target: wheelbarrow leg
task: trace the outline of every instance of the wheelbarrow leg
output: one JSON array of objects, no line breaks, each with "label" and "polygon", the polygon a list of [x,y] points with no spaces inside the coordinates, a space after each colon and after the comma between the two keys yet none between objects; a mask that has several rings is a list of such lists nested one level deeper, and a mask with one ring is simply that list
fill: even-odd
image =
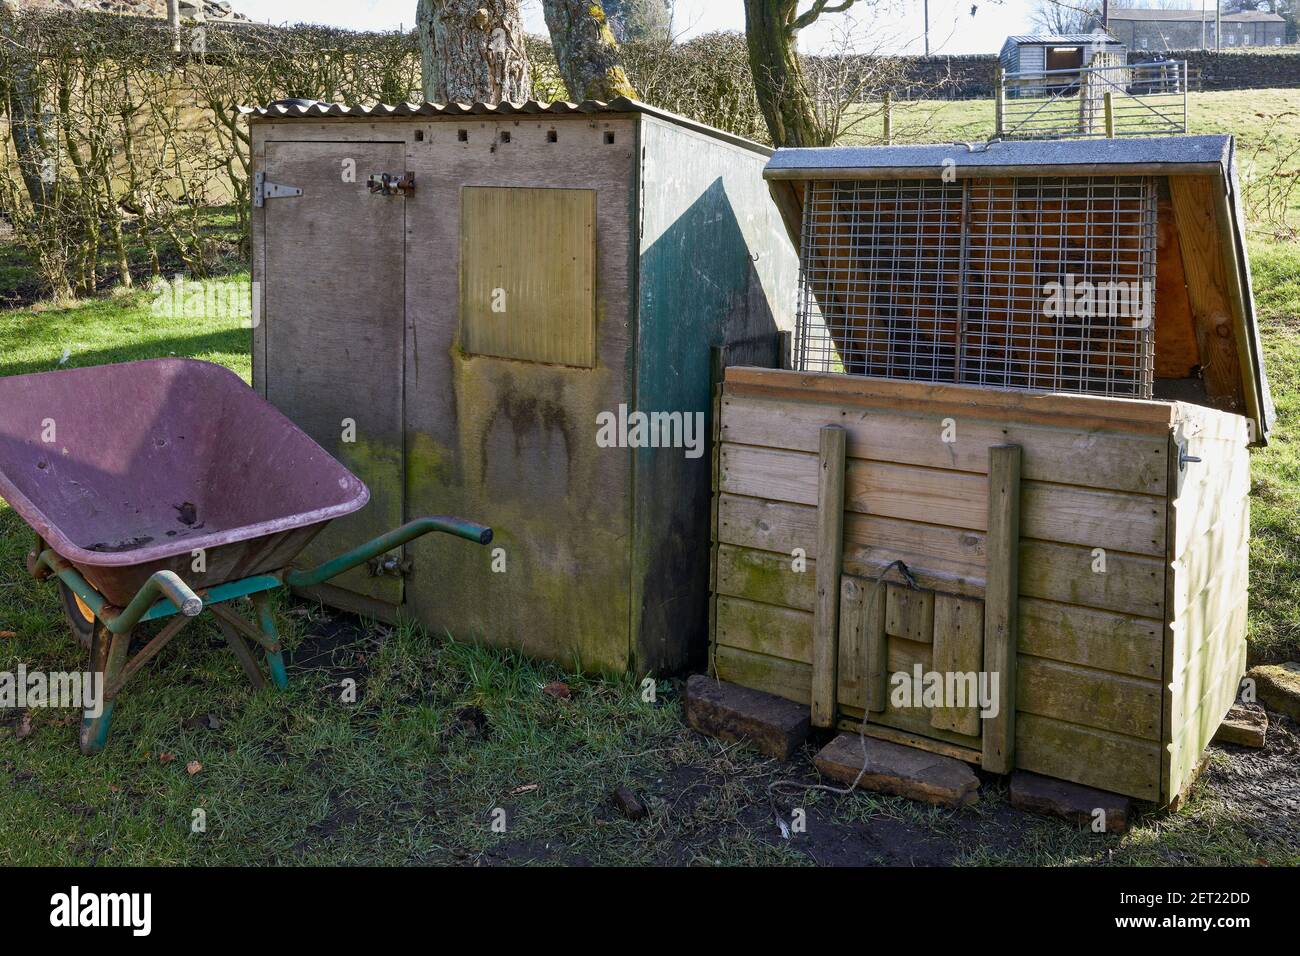
[{"label": "wheelbarrow leg", "polygon": [[283,690],[288,686],[287,675],[274,618],[271,599],[267,592],[260,592],[250,596],[258,615],[259,624],[266,639],[266,656],[272,679],[276,687]]},{"label": "wheelbarrow leg", "polygon": [[218,616],[216,620],[228,645],[235,655],[246,675],[255,689],[260,690],[266,686],[266,680],[261,671],[247,644],[237,630],[224,619]]},{"label": "wheelbarrow leg", "polygon": [[104,749],[110,731],[115,699],[107,699],[107,689],[121,673],[126,660],[131,638],[131,633],[114,634],[101,624],[97,624],[92,639],[89,664],[91,673],[98,675],[101,682],[99,687],[101,709],[97,717],[88,710],[84,711],[79,738],[81,752],[88,755],[97,754]]}]

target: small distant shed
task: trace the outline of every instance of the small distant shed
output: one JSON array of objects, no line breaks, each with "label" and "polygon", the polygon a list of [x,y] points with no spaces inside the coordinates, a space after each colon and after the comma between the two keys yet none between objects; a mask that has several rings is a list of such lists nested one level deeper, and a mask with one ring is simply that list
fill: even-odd
[{"label": "small distant shed", "polygon": [[[1076,71],[1091,65],[1099,55],[1105,56],[1108,62],[1125,63],[1127,50],[1119,41],[1105,33],[1098,32],[1091,34],[1012,35],[1008,37],[1000,53],[999,64],[1004,74],[1017,76],[1024,80],[1041,74],[1047,88],[1065,87],[1078,82],[1078,76],[1057,71]],[[1010,91],[1009,95],[1028,95],[1022,85]],[[1033,95],[1042,95],[1040,90]]]}]

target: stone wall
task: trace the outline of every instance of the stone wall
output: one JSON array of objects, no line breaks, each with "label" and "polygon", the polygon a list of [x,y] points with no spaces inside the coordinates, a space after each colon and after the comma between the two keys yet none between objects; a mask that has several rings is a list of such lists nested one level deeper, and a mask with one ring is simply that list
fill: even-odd
[{"label": "stone wall", "polygon": [[[1216,55],[1213,51],[1187,50],[1163,54],[1167,59],[1188,60],[1189,72],[1200,75],[1199,87],[1194,81],[1191,89],[1218,90],[1277,88],[1300,88],[1300,52],[1223,52]],[[990,98],[994,96],[997,55],[980,55],[911,57],[905,59],[908,75],[916,85],[897,93],[902,98],[917,96],[943,99]],[[1149,62],[1159,54],[1149,51],[1129,50],[1129,63]]]},{"label": "stone wall", "polygon": [[[1222,52],[1217,55],[1211,51],[1191,50],[1166,53],[1168,59],[1187,60],[1190,73],[1200,73],[1199,86],[1195,81],[1191,85],[1192,89],[1217,90],[1284,88],[1300,88],[1300,51],[1275,53]],[[1129,59],[1132,63],[1150,61],[1156,55],[1145,51],[1129,51]]]}]

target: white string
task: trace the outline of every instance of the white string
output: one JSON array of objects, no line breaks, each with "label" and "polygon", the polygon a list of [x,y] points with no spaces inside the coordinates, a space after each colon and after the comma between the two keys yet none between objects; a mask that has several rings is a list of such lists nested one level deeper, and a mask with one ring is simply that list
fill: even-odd
[{"label": "white string", "polygon": [[[862,754],[862,765],[852,783],[843,788],[820,783],[812,784],[790,779],[777,780],[770,782],[767,789],[771,808],[783,839],[789,839],[790,831],[776,805],[776,793],[792,788],[801,790],[805,793],[812,791],[822,791],[840,795],[851,794],[866,773],[869,763],[866,744],[867,715],[865,711],[859,727],[858,736]],[[889,572],[897,567],[911,590],[921,590],[907,565],[901,560],[895,560],[885,567],[875,578],[867,608],[869,612],[874,610],[878,596]],[[867,619],[871,620],[871,614],[867,613]],[[864,641],[864,654],[866,649]]]}]

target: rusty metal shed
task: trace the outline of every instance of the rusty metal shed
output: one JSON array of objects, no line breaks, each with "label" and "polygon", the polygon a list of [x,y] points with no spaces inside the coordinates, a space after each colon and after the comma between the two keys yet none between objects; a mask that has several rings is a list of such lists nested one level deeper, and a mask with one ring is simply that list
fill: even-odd
[{"label": "rusty metal shed", "polygon": [[434,629],[600,672],[675,670],[705,656],[708,582],[709,457],[687,457],[682,448],[598,447],[598,414],[626,412],[708,413],[714,347],[750,364],[776,364],[781,332],[792,329],[797,263],[761,175],[769,149],[627,99],[609,103],[353,107],[289,102],[249,111],[254,175],[253,273],[258,312],[253,349],[254,385],[371,486],[372,505],[322,535],[322,551],[417,515],[448,512],[475,516],[495,529],[497,553],[414,546],[317,594],[332,604],[390,619],[405,612]]}]

